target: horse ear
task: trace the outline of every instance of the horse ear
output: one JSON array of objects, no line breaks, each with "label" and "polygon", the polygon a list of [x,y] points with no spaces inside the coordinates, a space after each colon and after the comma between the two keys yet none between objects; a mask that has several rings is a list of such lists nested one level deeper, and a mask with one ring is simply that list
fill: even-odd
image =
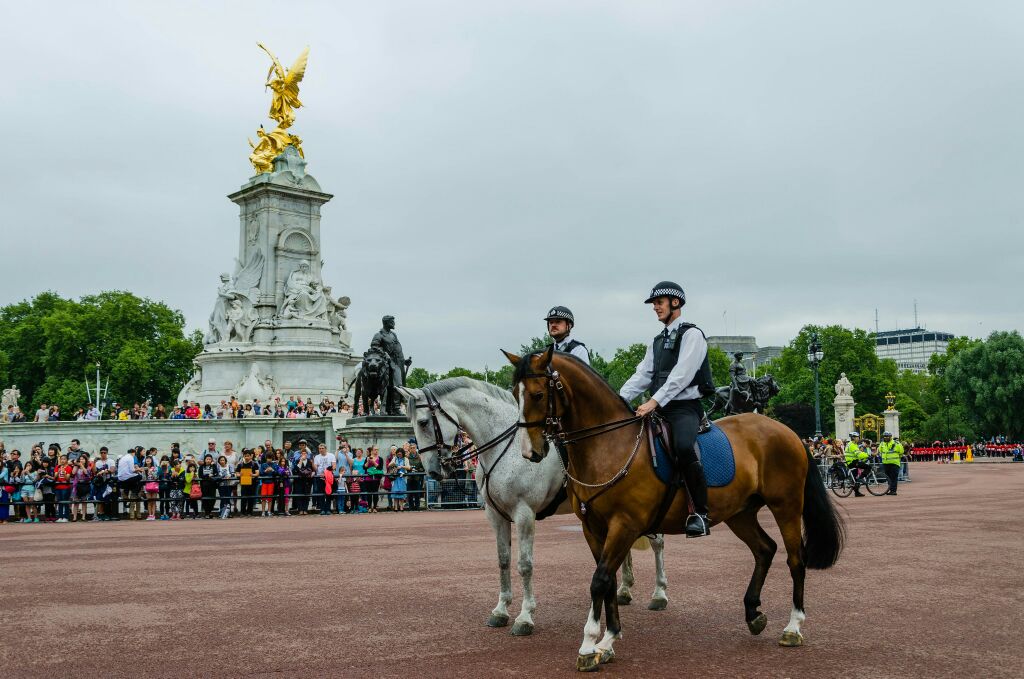
[{"label": "horse ear", "polygon": [[521,357],[515,354],[509,352],[502,349],[501,351],[512,365],[517,365],[521,362]]},{"label": "horse ear", "polygon": [[551,363],[553,358],[554,350],[554,344],[550,344],[544,353],[541,357],[541,367],[546,369]]}]

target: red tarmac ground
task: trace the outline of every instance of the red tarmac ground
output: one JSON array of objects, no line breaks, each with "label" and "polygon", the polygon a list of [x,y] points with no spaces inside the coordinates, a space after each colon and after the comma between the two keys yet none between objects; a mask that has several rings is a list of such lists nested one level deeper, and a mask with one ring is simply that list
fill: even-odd
[{"label": "red tarmac ground", "polygon": [[[498,594],[494,544],[482,511],[141,523],[0,526],[0,575],[4,583],[0,609],[0,675],[11,677],[331,676],[336,677],[571,677],[587,609],[593,564],[574,517],[557,516],[539,524],[535,558],[536,632],[523,639],[484,625]],[[634,605],[622,608],[624,638],[616,643],[617,660],[600,671],[606,677],[1024,677],[1024,530],[1024,464],[943,465],[919,463],[897,497],[848,498],[839,502],[848,514],[849,545],[835,569],[808,572],[804,648],[781,648],[776,645],[790,612],[790,580],[781,547],[762,596],[770,626],[759,638],[747,633],[741,600],[753,565],[748,549],[723,526],[699,541],[670,537],[666,549],[670,604],[665,612],[649,612],[644,605],[654,583],[651,552],[638,554]],[[762,522],[781,544],[769,513],[761,511]]]}]

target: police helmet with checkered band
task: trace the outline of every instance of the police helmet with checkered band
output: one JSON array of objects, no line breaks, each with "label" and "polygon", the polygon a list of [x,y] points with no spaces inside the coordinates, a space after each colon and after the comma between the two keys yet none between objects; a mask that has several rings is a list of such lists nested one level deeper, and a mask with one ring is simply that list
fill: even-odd
[{"label": "police helmet with checkered band", "polygon": [[574,326],[574,317],[571,310],[564,306],[553,306],[544,319],[545,321],[558,320],[565,320]]},{"label": "police helmet with checkered band", "polygon": [[645,303],[652,303],[656,298],[664,296],[674,297],[680,300],[680,306],[685,305],[686,301],[685,293],[680,285],[674,282],[668,281],[663,281],[656,284],[652,289]]}]

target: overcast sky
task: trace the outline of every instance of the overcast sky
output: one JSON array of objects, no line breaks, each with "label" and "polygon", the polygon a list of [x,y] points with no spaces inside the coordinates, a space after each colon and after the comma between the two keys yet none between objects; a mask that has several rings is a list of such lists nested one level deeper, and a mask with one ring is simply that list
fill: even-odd
[{"label": "overcast sky", "polygon": [[324,282],[353,300],[349,314],[357,351],[364,350],[383,313],[395,314],[406,354],[427,369],[500,367],[499,347],[512,348],[545,329],[541,317],[554,303],[570,306],[577,316],[576,336],[601,353],[653,336],[659,328],[643,300],[652,283],[672,278],[688,290],[687,316],[711,334],[754,334],[761,345],[784,344],[807,322],[874,328],[876,307],[882,330],[912,325],[915,298],[923,325],[963,335],[1024,328],[1021,278],[1024,273],[1024,3],[995,1],[617,2],[248,2],[9,3],[0,30],[7,63],[1,102],[4,162],[0,163],[0,305],[49,289],[73,296],[124,288],[182,310],[191,328],[205,327],[221,272],[232,268],[237,251],[237,207],[225,198],[251,176],[246,139],[267,119],[266,57],[255,45],[259,39],[289,65],[307,43],[311,50],[294,131],[303,138],[309,171],[334,198],[323,210]]}]

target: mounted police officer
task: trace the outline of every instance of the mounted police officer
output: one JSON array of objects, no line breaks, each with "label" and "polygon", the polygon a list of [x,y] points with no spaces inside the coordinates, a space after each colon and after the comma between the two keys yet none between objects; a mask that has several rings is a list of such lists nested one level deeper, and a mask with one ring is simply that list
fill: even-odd
[{"label": "mounted police officer", "polygon": [[853,476],[854,482],[854,490],[855,496],[860,497],[864,495],[860,491],[860,474],[858,474],[858,470],[866,473],[868,454],[863,450],[859,444],[860,434],[856,431],[850,433],[850,440],[844,451],[844,458],[848,469]]},{"label": "mounted police officer", "polygon": [[554,342],[555,350],[571,354],[581,360],[590,366],[590,355],[586,345],[570,337],[571,332],[574,326],[574,316],[569,308],[562,306],[556,306],[551,308],[544,320],[547,322],[548,333]]},{"label": "mounted police officer", "polygon": [[888,480],[889,489],[885,495],[897,495],[898,478],[904,450],[903,446],[897,441],[893,441],[892,434],[887,431],[883,433],[883,441],[878,448],[882,460],[883,468]]},{"label": "mounted police officer", "polygon": [[698,537],[710,534],[707,503],[707,487],[704,471],[694,449],[699,425],[704,413],[699,398],[714,392],[705,336],[695,325],[681,321],[681,310],[685,303],[685,294],[680,285],[670,281],[663,281],[654,286],[645,303],[652,304],[658,319],[664,326],[664,330],[655,337],[633,375],[621,388],[620,395],[629,402],[648,389],[654,396],[636,409],[637,416],[645,416],[656,410],[671,426],[673,450],[676,466],[682,477],[694,507],[694,513],[687,518],[685,529],[687,537]]}]

